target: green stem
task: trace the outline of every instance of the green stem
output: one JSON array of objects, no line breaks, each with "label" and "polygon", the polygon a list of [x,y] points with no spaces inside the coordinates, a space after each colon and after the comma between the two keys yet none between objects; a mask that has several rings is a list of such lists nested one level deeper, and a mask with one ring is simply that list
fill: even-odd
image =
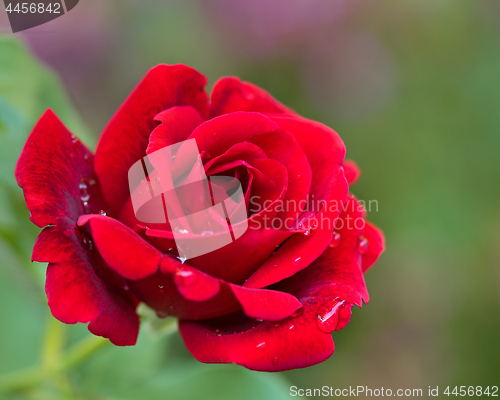
[{"label": "green stem", "polygon": [[92,335],[83,339],[71,347],[63,355],[62,351],[65,341],[66,326],[51,316],[47,326],[46,336],[42,350],[41,364],[0,377],[0,393],[3,393],[26,389],[38,384],[47,378],[51,378],[68,371],[77,366],[110,342],[106,339]]}]

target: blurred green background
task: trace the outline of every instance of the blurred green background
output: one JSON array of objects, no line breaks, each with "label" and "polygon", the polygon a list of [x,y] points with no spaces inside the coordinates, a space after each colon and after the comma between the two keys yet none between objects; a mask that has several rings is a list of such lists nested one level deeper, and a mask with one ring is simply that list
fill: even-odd
[{"label": "blurred green background", "polygon": [[[50,320],[43,288],[44,265],[29,263],[30,253],[38,230],[30,223],[21,193],[13,179],[14,164],[34,122],[48,106],[91,146],[112,114],[150,67],[160,63],[185,63],[207,75],[210,88],[220,76],[235,75],[261,86],[303,115],[333,127],[346,142],[348,158],[356,160],[364,174],[351,191],[362,199],[379,201],[368,217],[386,233],[387,251],[366,277],[371,300],[362,310],[355,309],[349,326],[333,335],[337,350],[328,361],[310,368],[274,374],[252,372],[236,366],[200,365],[187,353],[177,333],[167,336],[154,320],[143,328],[136,348],[105,346],[67,373],[50,376],[29,390],[0,394],[0,399],[289,399],[289,387],[318,388],[324,385],[340,388],[361,385],[376,388],[405,389],[454,386],[491,386],[500,384],[500,178],[500,3],[496,0],[397,1],[393,0],[180,0],[176,1],[128,0],[84,0],[64,17],[17,35],[9,34],[4,9],[0,13],[0,166],[0,375],[33,366],[41,359],[48,364],[58,346],[46,338],[47,325],[52,338],[64,335],[69,345],[88,336],[85,326],[65,327]],[[35,379],[29,370],[22,377]]]}]

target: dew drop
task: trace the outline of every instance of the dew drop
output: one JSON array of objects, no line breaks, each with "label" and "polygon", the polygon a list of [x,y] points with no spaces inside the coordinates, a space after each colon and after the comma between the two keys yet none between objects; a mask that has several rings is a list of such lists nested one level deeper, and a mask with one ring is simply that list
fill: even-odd
[{"label": "dew drop", "polygon": [[334,331],[338,324],[339,318],[339,308],[346,302],[343,300],[336,299],[331,302],[323,307],[323,311],[318,314],[317,325],[320,330],[324,332],[329,333]]},{"label": "dew drop", "polygon": [[301,176],[299,173],[296,178],[298,180],[302,179],[301,178]]},{"label": "dew drop", "polygon": [[72,140],[72,143],[77,147],[81,145],[81,142],[80,141],[76,136],[72,134],[71,136]]},{"label": "dew drop", "polygon": [[338,232],[334,231],[332,234],[332,238],[331,242],[329,246],[331,248],[335,248],[340,246],[341,242],[341,236]]},{"label": "dew drop", "polygon": [[289,326],[289,330],[291,330],[291,331],[295,329],[295,324],[294,326],[293,324]]},{"label": "dew drop", "polygon": [[257,322],[263,322],[263,319],[256,319]]},{"label": "dew drop", "polygon": [[216,329],[215,332],[217,336],[221,336],[225,334],[226,332],[224,330]]},{"label": "dew drop", "polygon": [[156,311],[156,313],[158,317],[163,319],[164,318],[168,317],[169,314],[165,311]]},{"label": "dew drop", "polygon": [[302,258],[299,256],[297,257],[293,260],[292,265],[295,267],[299,267],[302,263]]},{"label": "dew drop", "polygon": [[368,250],[369,244],[368,240],[363,236],[360,236],[358,241],[358,245],[357,249],[358,251],[361,255],[365,254]]},{"label": "dew drop", "polygon": [[272,361],[272,365],[275,366],[278,364],[279,358],[277,357],[273,357]]},{"label": "dew drop", "polygon": [[88,202],[88,201],[90,198],[90,193],[88,185],[86,180],[84,179],[82,179],[79,185],[80,194],[80,198],[82,201],[83,202]]},{"label": "dew drop", "polygon": [[178,229],[178,232],[181,234],[187,234],[190,232],[186,229],[185,229],[181,228],[183,229]]},{"label": "dew drop", "polygon": [[298,309],[293,313],[292,312],[291,317],[296,318],[302,316],[304,313],[304,307],[302,307]]},{"label": "dew drop", "polygon": [[264,350],[267,346],[266,342],[262,342],[256,345],[257,349],[262,350]]},{"label": "dew drop", "polygon": [[122,288],[126,291],[130,290],[129,289],[129,286],[125,286]]},{"label": "dew drop", "polygon": [[206,230],[202,232],[201,235],[203,236],[207,236],[215,234],[213,233],[214,232],[210,230]]},{"label": "dew drop", "polygon": [[188,270],[180,270],[175,273],[175,277],[176,283],[182,286],[190,286],[196,283],[196,282],[198,278],[197,274],[192,271]]},{"label": "dew drop", "polygon": [[89,251],[92,250],[93,246],[93,243],[91,239],[86,236],[83,236],[83,243],[87,248]]},{"label": "dew drop", "polygon": [[104,210],[100,210],[99,214],[103,216],[106,216],[107,215],[105,211]]},{"label": "dew drop", "polygon": [[159,291],[163,293],[166,291],[166,290],[163,285],[158,285]]},{"label": "dew drop", "polygon": [[277,328],[281,326],[281,323],[276,323],[275,322],[274,327]]}]

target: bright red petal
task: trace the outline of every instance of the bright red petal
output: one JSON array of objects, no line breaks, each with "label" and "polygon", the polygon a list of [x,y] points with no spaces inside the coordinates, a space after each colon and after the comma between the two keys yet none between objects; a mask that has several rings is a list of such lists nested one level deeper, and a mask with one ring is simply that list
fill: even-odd
[{"label": "bright red petal", "polygon": [[241,82],[238,78],[232,77],[225,77],[216,82],[213,88],[211,95],[210,117],[212,118],[224,114],[240,111],[251,111],[263,113],[294,114],[294,112],[289,109],[275,99],[266,91],[248,82]]},{"label": "bright red petal", "polygon": [[368,248],[367,252],[363,256],[362,267],[364,273],[375,264],[379,257],[385,250],[385,238],[381,230],[366,220],[366,227],[365,225],[364,235],[368,241]]},{"label": "bright red petal", "polygon": [[343,164],[342,165],[344,169],[344,173],[346,178],[349,185],[351,185],[355,184],[360,177],[361,175],[361,171],[357,164],[352,160],[345,160]]},{"label": "bright red petal", "polygon": [[186,140],[195,128],[203,122],[203,119],[197,110],[190,106],[186,106],[182,107],[172,107],[158,114],[154,119],[162,123],[150,134],[149,143],[146,152],[148,154],[160,149]]},{"label": "bright red petal", "polygon": [[349,198],[340,220],[345,224],[338,232],[342,235],[340,245],[329,248],[310,266],[288,279],[270,288],[293,294],[300,299],[303,307],[289,317],[277,323],[267,322],[258,323],[241,315],[229,315],[225,317],[201,322],[187,321],[180,321],[180,331],[188,349],[198,361],[210,363],[236,363],[251,369],[262,371],[278,371],[309,366],[324,361],[333,353],[334,347],[330,332],[344,327],[349,321],[353,304],[360,306],[369,299],[361,267],[362,257],[359,250],[360,238],[365,232],[363,226],[363,213],[355,199]]},{"label": "bright red petal", "polygon": [[271,290],[246,288],[237,285],[229,284],[230,287],[238,301],[241,305],[245,314],[249,317],[271,321],[277,321],[287,317],[302,306],[296,297],[287,293]]},{"label": "bright red petal", "polygon": [[335,172],[336,164],[342,164],[345,156],[345,145],[337,133],[330,128],[320,123],[303,118],[294,116],[278,115],[267,116],[281,127],[280,128],[292,134],[299,145],[305,154],[312,170],[312,179],[310,195],[319,200],[323,198],[327,190],[327,184],[331,179]]},{"label": "bright red petal", "polygon": [[157,114],[171,107],[188,105],[193,107],[204,117],[207,112],[207,96],[203,88],[206,83],[206,78],[195,70],[183,65],[159,65],[149,71],[123,104],[110,121],[100,137],[95,156],[95,168],[103,189],[105,200],[112,210],[117,214],[129,196],[128,171],[133,164],[145,155],[150,134],[159,123],[155,118]]},{"label": "bright red petal", "polygon": [[148,276],[155,274],[159,267],[163,254],[143,239],[135,232],[120,222],[110,217],[95,214],[82,216],[78,222],[79,227],[89,223],[92,238],[101,256],[108,265],[116,272],[125,278],[133,280],[142,279]]},{"label": "bright red petal", "polygon": [[296,317],[290,317],[279,322],[257,322],[241,316],[231,315],[221,319],[198,322],[180,320],[179,325],[179,330],[188,350],[198,361],[208,363],[236,363],[252,370],[274,372],[307,367],[324,361],[332,355],[334,350],[334,344],[331,335],[316,329],[315,320],[317,316],[314,311],[306,308],[303,314]]}]

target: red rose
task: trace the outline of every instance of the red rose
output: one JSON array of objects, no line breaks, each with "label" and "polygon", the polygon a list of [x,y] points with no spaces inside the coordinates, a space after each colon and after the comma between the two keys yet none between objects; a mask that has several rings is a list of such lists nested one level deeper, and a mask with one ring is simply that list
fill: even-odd
[{"label": "red rose", "polygon": [[[188,349],[198,361],[212,363],[236,363],[255,370],[278,371],[309,366],[326,360],[334,350],[331,332],[343,328],[350,320],[352,306],[369,300],[363,273],[374,264],[385,247],[382,232],[364,220],[363,210],[352,196],[348,196],[348,182],[354,181],[359,174],[355,163],[344,163],[345,147],[339,136],[327,126],[300,117],[259,88],[234,78],[224,78],[215,84],[209,103],[204,89],[206,78],[190,67],[160,65],[150,71],[117,112],[103,132],[94,155],[68,131],[50,109],[42,116],[29,137],[16,167],[16,178],[24,193],[32,222],[43,229],[35,244],[32,259],[48,263],[46,291],[52,315],[65,323],[90,322],[88,328],[93,334],[109,338],[115,345],[134,345],[138,336],[139,318],[135,310],[139,302],[144,302],[162,316],[171,315],[179,318],[179,329]],[[132,207],[127,172],[136,161],[159,149],[194,137],[202,155],[206,176],[221,175],[237,177],[242,182],[246,202],[254,197],[263,208],[248,215],[248,230],[239,238],[226,246],[183,263],[178,259],[169,224],[144,224],[137,220]]]}]

